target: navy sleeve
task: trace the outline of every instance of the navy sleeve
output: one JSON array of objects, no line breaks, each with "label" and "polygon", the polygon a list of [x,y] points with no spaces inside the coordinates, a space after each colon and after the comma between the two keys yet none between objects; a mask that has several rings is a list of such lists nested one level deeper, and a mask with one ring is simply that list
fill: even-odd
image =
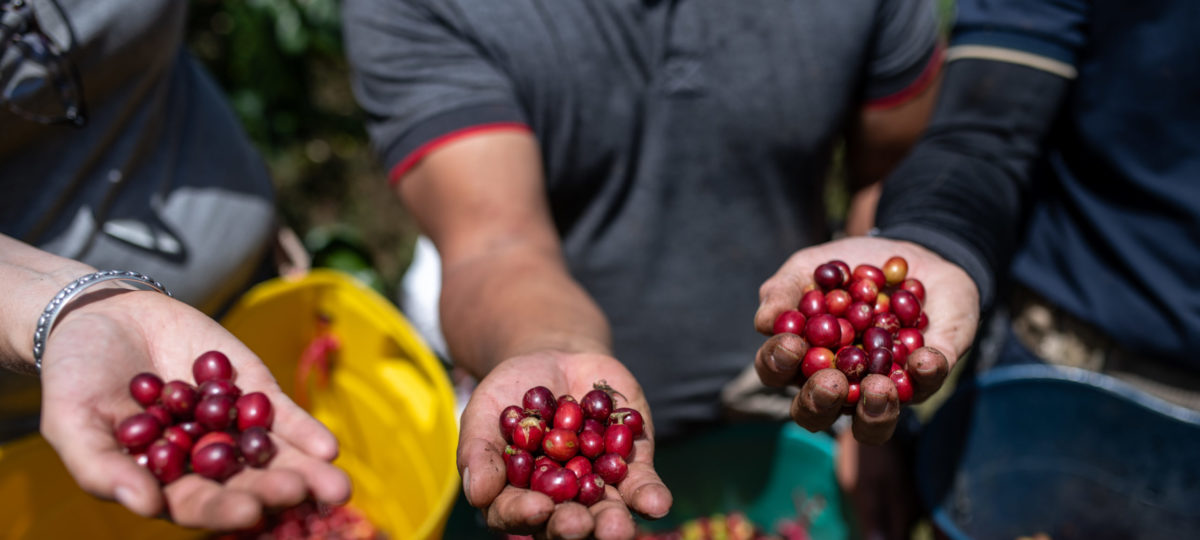
[{"label": "navy sleeve", "polygon": [[393,179],[431,144],[463,130],[490,125],[525,125],[525,116],[516,98],[511,80],[471,41],[468,31],[454,26],[450,19],[419,0],[345,0],[342,10],[345,46],[352,70],[352,86],[359,104],[367,114],[367,127],[371,140]]},{"label": "navy sleeve", "polygon": [[1086,0],[959,0],[945,76],[931,124],[912,152],[886,180],[875,220],[881,236],[912,241],[925,246],[963,268],[978,285],[982,309],[991,309],[998,281],[1015,251],[1034,167],[1074,77],[1077,58],[1087,44],[1086,27],[1091,4]]}]

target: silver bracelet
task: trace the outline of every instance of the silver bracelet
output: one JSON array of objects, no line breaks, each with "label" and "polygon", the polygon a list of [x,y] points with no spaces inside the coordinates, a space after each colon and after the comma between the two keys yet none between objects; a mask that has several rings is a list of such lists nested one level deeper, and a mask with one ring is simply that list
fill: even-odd
[{"label": "silver bracelet", "polygon": [[61,311],[72,299],[91,286],[106,281],[115,280],[133,283],[143,290],[156,290],[168,296],[173,296],[161,283],[144,274],[131,271],[105,270],[86,275],[75,280],[60,290],[48,304],[39,318],[33,341],[33,352],[36,370],[40,375],[43,352],[48,335]]}]

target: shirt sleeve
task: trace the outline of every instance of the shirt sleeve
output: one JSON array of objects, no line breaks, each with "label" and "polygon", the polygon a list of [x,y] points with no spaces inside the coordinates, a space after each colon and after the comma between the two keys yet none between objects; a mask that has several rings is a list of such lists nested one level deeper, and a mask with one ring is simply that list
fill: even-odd
[{"label": "shirt sleeve", "polygon": [[1087,43],[1085,31],[1089,7],[1086,0],[959,0],[957,17],[947,57],[946,75],[935,112],[924,137],[884,184],[876,218],[881,236],[919,243],[963,268],[978,285],[982,309],[991,308],[998,284],[1017,245],[1019,229],[1031,187],[1033,171],[1075,73],[1075,63]]},{"label": "shirt sleeve", "polygon": [[868,62],[864,94],[868,106],[878,108],[898,105],[917,95],[935,79],[942,62],[942,51],[939,38],[939,18],[933,2],[926,0],[884,0],[877,11],[875,23],[877,28],[874,39],[870,45],[871,56]]},{"label": "shirt sleeve", "polygon": [[957,13],[947,58],[951,61],[964,58],[995,60],[1023,65],[1071,79],[1076,76],[1075,63],[1087,41],[1087,23],[1090,12],[1090,0],[961,0],[956,3]]},{"label": "shirt sleeve", "polygon": [[490,129],[528,129],[524,113],[516,97],[512,81],[470,38],[465,28],[455,28],[451,18],[418,0],[346,0],[343,4],[343,33],[352,72],[352,88],[367,117],[366,124],[369,136],[393,183],[433,149],[460,136]]}]

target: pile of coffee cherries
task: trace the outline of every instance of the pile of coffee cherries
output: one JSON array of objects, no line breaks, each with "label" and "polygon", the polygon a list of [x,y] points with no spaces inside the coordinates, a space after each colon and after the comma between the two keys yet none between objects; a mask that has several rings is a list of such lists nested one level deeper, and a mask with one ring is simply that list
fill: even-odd
[{"label": "pile of coffee cherries", "polygon": [[215,534],[209,537],[210,540],[386,540],[387,535],[371,523],[362,512],[349,505],[333,505],[309,500],[296,505],[268,515],[254,527],[246,530]]},{"label": "pile of coffee cherries", "polygon": [[169,484],[190,471],[221,483],[246,466],[264,468],[276,453],[276,448],[269,435],[274,413],[268,397],[260,392],[244,393],[235,383],[232,364],[224,353],[213,350],[202,353],[194,360],[192,369],[195,385],[179,379],[165,382],[157,375],[147,372],[139,373],[130,380],[130,395],[143,407],[143,411],[123,419],[113,430],[118,443],[163,484]]},{"label": "pile of coffee cherries", "polygon": [[510,405],[502,411],[499,420],[500,430],[507,444],[504,453],[508,483],[519,488],[528,488],[547,495],[556,503],[573,500],[589,507],[604,498],[606,484],[616,485],[627,476],[629,462],[633,457],[635,440],[644,436],[644,417],[639,411],[626,407],[617,408],[613,396],[622,396],[602,380],[578,400],[569,394],[556,397],[547,387],[539,386],[528,389],[522,399],[521,405]]},{"label": "pile of coffee cherries", "polygon": [[821,369],[836,368],[846,375],[850,385],[844,412],[850,413],[860,396],[859,382],[870,373],[888,376],[895,384],[901,404],[912,400],[913,389],[906,362],[909,353],[924,345],[923,331],[928,327],[928,317],[921,309],[926,296],[924,285],[916,278],[908,277],[908,263],[902,256],[892,256],[880,267],[862,263],[852,269],[843,261],[833,260],[815,267],[813,274],[813,285],[805,291],[796,309],[785,311],[778,316],[773,326],[773,333],[794,333],[804,338],[810,346],[801,363],[801,383]]}]

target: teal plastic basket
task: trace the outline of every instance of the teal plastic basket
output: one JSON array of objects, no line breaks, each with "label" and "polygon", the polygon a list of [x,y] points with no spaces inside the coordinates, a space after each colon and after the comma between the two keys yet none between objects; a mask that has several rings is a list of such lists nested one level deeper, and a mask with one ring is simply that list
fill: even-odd
[{"label": "teal plastic basket", "polygon": [[841,540],[850,537],[846,505],[835,478],[834,465],[834,439],[825,433],[811,433],[790,423],[742,423],[709,430],[656,447],[655,467],[674,496],[674,503],[670,513],[660,520],[641,522],[641,526],[652,531],[672,530],[689,521],[718,514],[742,513],[753,523],[771,532],[781,520],[806,522],[810,536],[815,540]]}]

